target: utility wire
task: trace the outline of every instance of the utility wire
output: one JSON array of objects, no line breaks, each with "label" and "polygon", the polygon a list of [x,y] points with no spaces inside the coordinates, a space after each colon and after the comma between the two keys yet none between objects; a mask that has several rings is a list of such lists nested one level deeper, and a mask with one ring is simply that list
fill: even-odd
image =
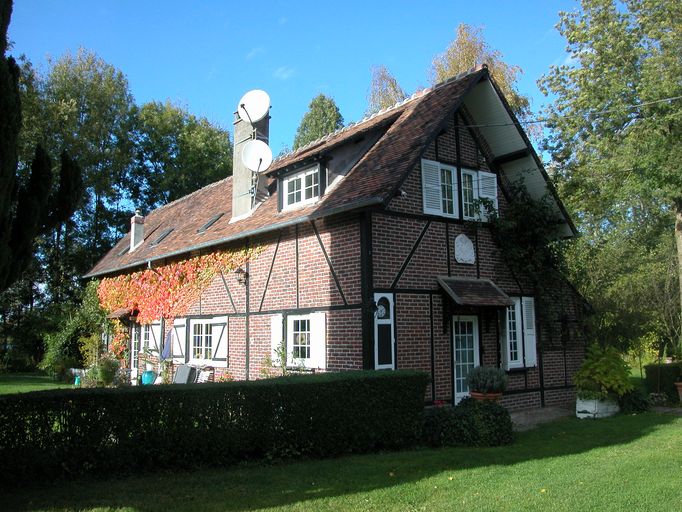
[{"label": "utility wire", "polygon": [[[572,116],[563,116],[563,118],[596,116],[618,112],[625,110],[636,110],[646,106],[660,103],[677,101],[682,99],[682,95],[632,105],[627,105],[619,108],[609,109],[583,114],[576,114]],[[534,124],[542,124],[551,121],[547,118],[538,118],[529,120],[515,122],[503,123],[473,124],[458,124],[458,127],[469,128],[504,127],[505,126],[520,126]]]}]

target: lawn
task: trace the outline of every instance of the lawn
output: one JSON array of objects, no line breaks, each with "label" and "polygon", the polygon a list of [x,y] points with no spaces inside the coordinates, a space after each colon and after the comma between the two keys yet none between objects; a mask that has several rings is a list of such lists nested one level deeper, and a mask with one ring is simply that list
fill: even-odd
[{"label": "lawn", "polygon": [[0,394],[5,394],[26,392],[58,388],[68,388],[73,386],[58,382],[47,376],[39,373],[5,373],[0,375]]},{"label": "lawn", "polygon": [[649,413],[636,416],[622,416],[597,421],[568,419],[521,434],[511,447],[480,449],[424,449],[374,455],[353,456],[332,460],[303,461],[273,465],[250,464],[230,469],[201,470],[189,473],[160,473],[106,480],[83,479],[58,483],[36,483],[34,488],[17,490],[3,498],[3,510],[170,511],[313,510],[317,511],[494,510],[549,510],[553,512],[583,510],[669,511],[682,509],[682,418]]}]

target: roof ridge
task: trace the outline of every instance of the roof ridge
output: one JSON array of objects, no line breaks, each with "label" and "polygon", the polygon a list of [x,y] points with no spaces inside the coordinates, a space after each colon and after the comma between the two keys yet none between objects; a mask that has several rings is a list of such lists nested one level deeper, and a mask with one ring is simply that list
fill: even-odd
[{"label": "roof ridge", "polygon": [[364,117],[358,121],[353,122],[323,136],[287,153],[277,156],[273,163],[283,159],[291,157],[327,140],[332,137],[342,133],[352,128],[355,128],[374,119],[379,116],[386,114],[410,102],[421,98],[430,92],[433,88],[429,87],[414,92],[411,96],[399,101],[392,105]]},{"label": "roof ridge", "polygon": [[160,206],[154,209],[146,215],[155,213],[166,208],[188,199],[194,196],[203,191],[218,185],[232,178],[232,174],[220,180],[211,183],[175,200]]},{"label": "roof ridge", "polygon": [[292,157],[306,150],[348,130],[370,121],[379,116],[401,107],[410,102],[422,98],[435,89],[440,88],[452,82],[460,80],[483,69],[487,69],[487,64],[480,64],[471,68],[430,87],[415,91],[412,95],[405,98],[388,107],[366,116],[359,120],[351,123],[310,142],[296,149],[283,154],[278,155],[273,161],[274,164],[281,160]]}]

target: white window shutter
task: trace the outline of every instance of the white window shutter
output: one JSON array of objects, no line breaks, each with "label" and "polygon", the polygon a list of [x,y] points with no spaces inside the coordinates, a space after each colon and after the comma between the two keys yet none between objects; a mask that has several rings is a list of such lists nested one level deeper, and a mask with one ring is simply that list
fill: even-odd
[{"label": "white window shutter", "polygon": [[500,325],[500,340],[501,352],[500,350],[502,367],[505,370],[509,370],[509,344],[507,332],[508,330],[508,317],[507,308],[505,308],[500,311],[498,318]]},{"label": "white window shutter", "polygon": [[216,317],[212,323],[212,333],[213,355],[212,359],[216,366],[227,366],[228,346],[228,338],[227,334],[228,326],[228,322],[227,317]]},{"label": "white window shutter", "polygon": [[279,366],[280,362],[278,356],[277,351],[279,347],[283,342],[284,338],[283,325],[283,314],[275,314],[271,316],[271,358],[273,366]]},{"label": "white window shutter", "polygon": [[[488,200],[492,202],[495,211],[498,211],[497,184],[497,176],[493,173],[482,171],[478,171],[478,195],[480,200]],[[484,220],[488,220],[487,208],[482,204],[481,207],[481,218]]]},{"label": "white window shutter", "polygon": [[440,166],[438,162],[422,159],[421,165],[422,175],[423,201],[424,214],[433,214],[438,215],[442,214],[441,195]]},{"label": "white window shutter", "polygon": [[523,297],[522,300],[523,322],[524,346],[525,367],[533,367],[537,366],[536,349],[536,330],[535,313],[534,298],[530,297]]},{"label": "white window shutter", "polygon": [[151,352],[158,355],[162,340],[161,329],[161,324],[152,324],[151,326],[150,333],[149,348]]},{"label": "white window shutter", "polygon": [[176,319],[173,325],[173,329],[171,337],[172,339],[172,353],[173,363],[185,363],[186,359],[186,319]]},{"label": "white window shutter", "polygon": [[324,312],[317,312],[310,315],[311,349],[310,363],[305,365],[310,368],[325,369],[326,367],[326,316]]}]

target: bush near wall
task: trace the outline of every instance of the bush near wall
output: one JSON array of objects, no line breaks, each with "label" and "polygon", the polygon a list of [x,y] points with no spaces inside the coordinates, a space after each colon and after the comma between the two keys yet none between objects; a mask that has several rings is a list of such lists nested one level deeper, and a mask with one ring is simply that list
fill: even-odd
[{"label": "bush near wall", "polygon": [[673,382],[682,381],[682,363],[674,363],[670,364],[651,364],[645,366],[645,381],[648,392],[653,393],[661,392],[666,394],[671,402],[679,402],[679,396]]},{"label": "bush near wall", "polygon": [[503,407],[497,403],[489,401],[477,401],[470,398],[465,398],[455,407],[435,407],[425,411],[422,441],[427,445],[432,446],[498,446],[511,444],[513,440],[512,422],[509,412]]},{"label": "bush near wall", "polygon": [[352,372],[287,377],[248,382],[50,391],[0,397],[0,481],[6,484],[22,480],[90,472],[126,472],[139,469],[169,469],[208,465],[220,465],[253,458],[276,458],[306,455],[318,457],[404,447],[416,443],[420,438],[427,373],[397,370],[393,372]]}]

